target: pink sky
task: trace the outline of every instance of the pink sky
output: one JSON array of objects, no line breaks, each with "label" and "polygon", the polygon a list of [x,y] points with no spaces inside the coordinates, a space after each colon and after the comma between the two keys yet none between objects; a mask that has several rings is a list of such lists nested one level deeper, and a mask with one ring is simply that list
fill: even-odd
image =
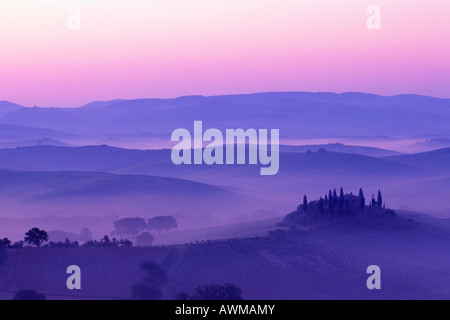
[{"label": "pink sky", "polygon": [[[446,0],[370,0],[219,0],[71,0],[9,0],[0,2],[0,100],[6,100],[29,106],[77,106],[96,100],[126,99],[159,97],[164,98],[195,94],[209,95],[269,91],[360,91],[387,95],[405,93],[414,93],[450,98],[450,1]],[[367,7],[373,4],[380,5],[382,29],[371,31],[366,28]],[[76,3],[81,9],[81,30],[69,30],[66,25],[68,17],[67,6]]]}]

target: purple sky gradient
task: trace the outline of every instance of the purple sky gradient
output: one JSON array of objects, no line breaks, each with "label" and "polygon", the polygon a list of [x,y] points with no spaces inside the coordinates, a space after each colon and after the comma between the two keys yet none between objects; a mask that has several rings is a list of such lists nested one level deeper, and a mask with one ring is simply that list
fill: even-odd
[{"label": "purple sky gradient", "polygon": [[[153,1],[83,0],[78,1],[34,0],[17,1],[1,1],[0,9],[0,100],[7,100],[28,106],[36,105],[65,107],[81,105],[96,100],[124,99],[158,97],[165,98],[193,94],[209,95],[269,91],[359,91],[388,95],[404,93],[423,94],[450,98],[450,23],[448,19],[450,0],[375,1],[357,0],[340,1],[330,0],[307,1],[291,0],[227,0],[157,0]],[[366,29],[367,7],[373,4],[381,6],[382,29],[373,31]],[[79,4],[81,11],[81,30],[69,30],[66,26],[68,4]]]}]

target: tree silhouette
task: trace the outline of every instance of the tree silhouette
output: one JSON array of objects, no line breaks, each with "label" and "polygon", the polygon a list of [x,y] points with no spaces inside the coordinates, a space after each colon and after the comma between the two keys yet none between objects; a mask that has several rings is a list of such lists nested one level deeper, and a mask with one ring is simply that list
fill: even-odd
[{"label": "tree silhouette", "polygon": [[333,195],[334,206],[335,208],[338,203],[338,198],[336,189],[334,189],[333,194]]},{"label": "tree silhouette", "polygon": [[11,245],[11,241],[7,238],[3,238],[5,239],[0,239],[0,248],[9,248]]},{"label": "tree silhouette", "polygon": [[329,207],[331,210],[332,211],[334,210],[335,204],[332,192],[330,189],[329,191],[328,197],[329,201]]},{"label": "tree silhouette", "polygon": [[360,202],[360,208],[361,210],[365,210],[365,199],[363,189],[361,188],[359,192]]},{"label": "tree silhouette", "polygon": [[118,220],[113,223],[115,230],[112,235],[117,235],[121,237],[124,235],[136,235],[138,234],[143,230],[147,229],[147,225],[145,219],[137,217],[135,218],[126,218]]},{"label": "tree silhouette", "polygon": [[24,241],[30,245],[33,245],[39,248],[43,243],[48,241],[49,239],[47,232],[38,228],[32,228],[32,229],[28,231],[25,235]]},{"label": "tree silhouette", "polygon": [[110,246],[114,246],[113,245],[111,241],[107,235],[105,235],[100,241],[102,245],[106,247]]},{"label": "tree silhouette", "polygon": [[382,202],[383,204],[382,199],[382,195],[380,189],[378,192],[378,202],[377,204],[380,209],[382,206]]},{"label": "tree silhouette", "polygon": [[303,200],[303,211],[306,212],[308,211],[308,202],[307,197],[308,196],[304,195]]},{"label": "tree silhouette", "polygon": [[321,197],[318,203],[319,209],[319,211],[322,215],[325,211],[325,206],[323,198]]},{"label": "tree silhouette", "polygon": [[152,218],[148,220],[147,226],[148,230],[156,230],[160,233],[162,229],[168,231],[171,229],[177,228],[178,226],[177,222],[175,218],[171,216],[158,216]]}]

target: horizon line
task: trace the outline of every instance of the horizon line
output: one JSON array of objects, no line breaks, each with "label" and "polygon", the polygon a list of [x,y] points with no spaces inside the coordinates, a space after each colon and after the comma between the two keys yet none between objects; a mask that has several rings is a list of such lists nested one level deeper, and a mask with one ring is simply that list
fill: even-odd
[{"label": "horizon line", "polygon": [[233,96],[246,96],[266,94],[332,94],[336,95],[355,94],[360,94],[370,96],[385,97],[389,97],[412,96],[430,98],[440,100],[450,100],[450,97],[443,97],[414,93],[403,93],[387,95],[367,92],[355,91],[345,91],[341,92],[325,91],[257,91],[259,92],[239,93],[221,94],[211,95],[193,94],[189,94],[172,97],[152,97],[130,98],[115,98],[108,100],[93,100],[78,106],[41,106],[37,105],[29,106],[24,105],[8,100],[0,100],[0,102],[13,104],[25,108],[35,108],[58,109],[75,109],[82,108],[94,103],[104,103],[117,101],[117,103],[128,101],[149,100],[175,100],[185,98],[193,98],[191,97],[206,98],[222,97]]}]

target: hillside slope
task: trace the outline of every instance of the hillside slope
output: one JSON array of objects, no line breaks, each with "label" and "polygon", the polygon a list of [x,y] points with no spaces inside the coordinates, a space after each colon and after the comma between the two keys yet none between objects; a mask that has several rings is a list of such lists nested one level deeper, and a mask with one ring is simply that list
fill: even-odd
[{"label": "hillside slope", "polygon": [[[164,299],[175,299],[180,292],[192,293],[198,285],[232,283],[241,288],[245,299],[450,299],[450,258],[447,253],[450,245],[450,225],[438,219],[402,212],[400,216],[361,215],[354,218],[337,220],[333,223],[304,231],[278,233],[266,238],[231,239],[194,244],[143,249],[132,248],[112,249],[29,249],[9,252],[8,268],[0,272],[0,297],[4,298],[26,285],[43,292],[50,298],[128,298],[131,287],[143,276],[137,267],[142,260],[154,260],[165,268],[169,276],[169,283],[164,288]],[[63,269],[74,261],[85,270],[84,290],[80,292],[67,292]],[[382,290],[369,291],[366,287],[366,268],[371,265],[378,265],[381,269]]]}]

